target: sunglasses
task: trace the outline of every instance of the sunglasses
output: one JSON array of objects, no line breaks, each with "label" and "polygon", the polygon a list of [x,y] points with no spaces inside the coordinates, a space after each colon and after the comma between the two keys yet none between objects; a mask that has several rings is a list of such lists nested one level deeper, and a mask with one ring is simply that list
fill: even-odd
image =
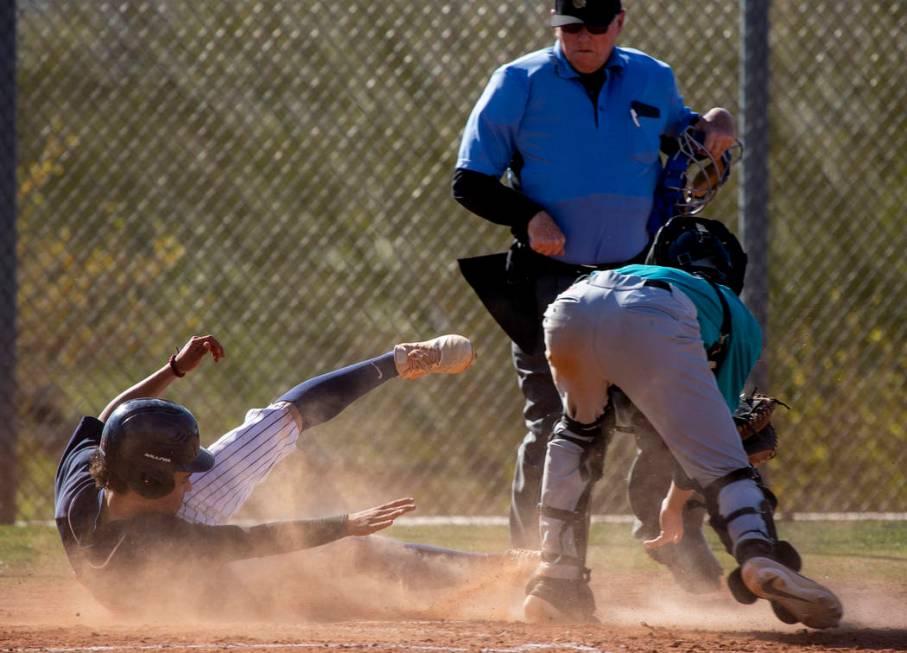
[{"label": "sunglasses", "polygon": [[583,23],[572,23],[560,26],[562,31],[569,34],[577,34],[584,29],[591,35],[601,35],[606,33],[610,28],[610,23],[606,25],[591,25]]}]

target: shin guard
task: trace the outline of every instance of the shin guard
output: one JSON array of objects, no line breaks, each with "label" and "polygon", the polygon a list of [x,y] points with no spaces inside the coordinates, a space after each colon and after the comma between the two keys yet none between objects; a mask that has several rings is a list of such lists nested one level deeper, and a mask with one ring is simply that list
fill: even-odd
[{"label": "shin guard", "polygon": [[581,424],[564,415],[556,426],[547,452],[540,510],[540,529],[544,575],[553,577],[578,578],[587,575],[585,564],[587,552],[590,517],[589,504],[593,486],[602,476],[607,440],[602,431],[602,418],[591,424]]},{"label": "shin guard", "polygon": [[[795,571],[799,571],[802,564],[800,556],[789,542],[779,540],[773,517],[778,502],[774,494],[764,485],[758,472],[752,468],[741,468],[710,484],[705,490],[706,504],[710,517],[710,524],[718,535],[728,552],[732,554],[741,566],[749,559],[755,557],[766,557],[777,561]],[[735,599],[742,603],[752,603],[758,598],[744,585],[741,574],[741,567],[737,567],[727,578],[728,586]]]}]

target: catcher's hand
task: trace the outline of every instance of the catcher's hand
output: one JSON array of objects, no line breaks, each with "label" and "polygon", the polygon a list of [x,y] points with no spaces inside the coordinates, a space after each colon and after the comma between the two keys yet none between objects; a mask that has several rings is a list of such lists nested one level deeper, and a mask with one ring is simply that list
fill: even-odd
[{"label": "catcher's hand", "polygon": [[790,408],[787,404],[780,400],[754,391],[749,395],[743,394],[733,417],[752,465],[758,465],[767,461],[776,455],[778,444],[777,434],[771,420],[775,408],[779,405]]}]

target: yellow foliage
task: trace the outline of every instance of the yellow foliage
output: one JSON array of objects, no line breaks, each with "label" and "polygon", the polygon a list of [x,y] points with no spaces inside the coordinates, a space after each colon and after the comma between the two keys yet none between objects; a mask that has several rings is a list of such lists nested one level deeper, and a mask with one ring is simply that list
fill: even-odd
[{"label": "yellow foliage", "polygon": [[[92,360],[98,342],[121,328],[122,312],[93,313],[95,320],[72,320],[73,313],[88,315],[92,307],[101,304],[112,306],[128,302],[145,288],[152,286],[160,275],[174,268],[186,255],[186,248],[173,235],[156,233],[149,242],[124,243],[127,221],[120,213],[123,208],[116,202],[102,202],[98,209],[109,216],[108,228],[86,237],[66,224],[49,233],[40,210],[44,202],[43,191],[66,173],[65,160],[72,157],[79,144],[78,136],[65,133],[60,120],[52,120],[51,131],[37,160],[20,167],[17,195],[19,202],[19,239],[17,245],[19,261],[19,319],[22,326],[18,335],[20,350],[40,366],[42,358],[48,364],[76,367]],[[49,321],[55,323],[75,323],[51,338],[41,324]]]}]

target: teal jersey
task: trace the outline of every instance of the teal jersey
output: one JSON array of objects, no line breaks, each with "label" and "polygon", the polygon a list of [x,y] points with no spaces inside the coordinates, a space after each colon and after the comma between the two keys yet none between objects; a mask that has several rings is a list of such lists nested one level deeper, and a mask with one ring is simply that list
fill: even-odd
[{"label": "teal jersey", "polygon": [[[763,338],[761,328],[757,320],[732,290],[725,286],[718,286],[728,304],[731,315],[730,336],[726,345],[727,349],[724,360],[716,375],[718,386],[731,411],[736,409],[747,378],[761,354]],[[646,265],[628,265],[614,271],[620,274],[630,275],[667,282],[683,291],[695,305],[702,339],[706,352],[718,341],[723,317],[722,306],[711,283],[702,278],[681,270],[667,267]]]}]

